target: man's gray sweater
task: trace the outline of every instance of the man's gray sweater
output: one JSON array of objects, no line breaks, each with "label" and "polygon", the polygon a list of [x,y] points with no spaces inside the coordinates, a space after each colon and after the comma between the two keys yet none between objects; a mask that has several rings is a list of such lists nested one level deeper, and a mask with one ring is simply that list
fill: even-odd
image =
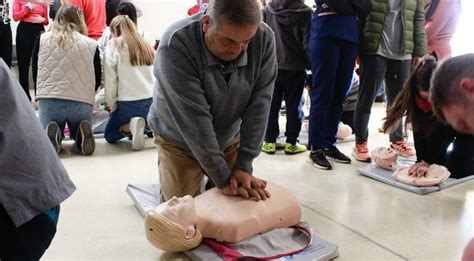
[{"label": "man's gray sweater", "polygon": [[205,172],[220,189],[228,185],[231,172],[224,159],[223,150],[233,144],[240,138],[237,160],[233,169],[252,173],[252,161],[259,153],[262,140],[265,132],[277,69],[274,35],[270,28],[262,23],[247,48],[235,61],[226,64],[211,54],[206,47],[202,30],[202,14],[189,17],[179,21],[168,28],[162,37],[156,58],[154,72],[157,82],[154,92],[154,100],[148,116],[148,121],[154,131],[168,141],[180,147],[191,151]]}]

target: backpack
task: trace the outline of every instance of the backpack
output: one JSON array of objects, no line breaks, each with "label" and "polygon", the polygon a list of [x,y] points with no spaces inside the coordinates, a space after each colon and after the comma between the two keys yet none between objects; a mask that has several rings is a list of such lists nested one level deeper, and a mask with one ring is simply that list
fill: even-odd
[{"label": "backpack", "polygon": [[369,0],[327,0],[326,2],[329,8],[335,12],[342,15],[356,15],[361,16],[369,14],[372,9],[371,1]]}]

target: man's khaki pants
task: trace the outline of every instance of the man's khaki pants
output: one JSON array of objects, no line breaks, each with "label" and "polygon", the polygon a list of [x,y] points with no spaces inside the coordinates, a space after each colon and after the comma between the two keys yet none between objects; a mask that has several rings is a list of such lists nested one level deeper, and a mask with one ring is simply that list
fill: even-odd
[{"label": "man's khaki pants", "polygon": [[[160,136],[155,133],[155,144],[157,145],[158,155],[158,166],[160,182],[160,198],[162,203],[170,199],[174,196],[178,197],[182,197],[186,195],[190,195],[194,197],[200,194],[201,182],[205,174],[199,163],[190,150],[183,149],[165,140]],[[232,170],[237,157],[237,152],[239,145],[239,141],[238,138],[236,143],[224,150],[224,158],[227,163],[228,168]]]}]

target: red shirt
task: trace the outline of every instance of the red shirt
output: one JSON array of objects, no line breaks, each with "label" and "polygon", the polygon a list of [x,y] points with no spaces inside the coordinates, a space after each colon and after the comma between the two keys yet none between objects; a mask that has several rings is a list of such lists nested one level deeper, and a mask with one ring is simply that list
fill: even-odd
[{"label": "red shirt", "polygon": [[33,9],[30,10],[30,9],[26,7],[27,2],[21,2],[18,0],[14,0],[13,9],[13,19],[16,21],[21,21],[26,22],[35,23],[34,16],[38,15],[46,19],[45,20],[42,24],[45,25],[49,24],[48,14],[48,10],[46,6],[38,4],[33,4]]},{"label": "red shirt", "polygon": [[93,39],[97,40],[101,37],[103,32],[106,27],[106,15],[105,0],[69,0],[69,4],[79,7],[83,12],[85,20],[88,30],[88,36]]}]

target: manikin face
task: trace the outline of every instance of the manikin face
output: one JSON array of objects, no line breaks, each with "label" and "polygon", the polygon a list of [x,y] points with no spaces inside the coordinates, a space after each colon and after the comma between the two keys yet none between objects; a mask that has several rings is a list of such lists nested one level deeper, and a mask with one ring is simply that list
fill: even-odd
[{"label": "manikin face", "polygon": [[197,216],[194,201],[192,197],[188,195],[181,198],[174,197],[166,202],[161,204],[153,210],[156,213],[160,214],[171,222],[182,228],[185,232],[186,238],[191,238],[195,233],[195,225],[197,222]]},{"label": "manikin face", "polygon": [[378,147],[372,151],[372,157],[376,158],[385,159],[396,159],[398,155],[393,149],[386,147]]},{"label": "manikin face", "polygon": [[247,49],[248,45],[255,34],[259,25],[236,25],[226,22],[221,22],[217,23],[211,20],[209,16],[204,15],[203,20],[203,29],[206,46],[211,53],[218,58],[224,61],[229,62],[234,60]]}]

